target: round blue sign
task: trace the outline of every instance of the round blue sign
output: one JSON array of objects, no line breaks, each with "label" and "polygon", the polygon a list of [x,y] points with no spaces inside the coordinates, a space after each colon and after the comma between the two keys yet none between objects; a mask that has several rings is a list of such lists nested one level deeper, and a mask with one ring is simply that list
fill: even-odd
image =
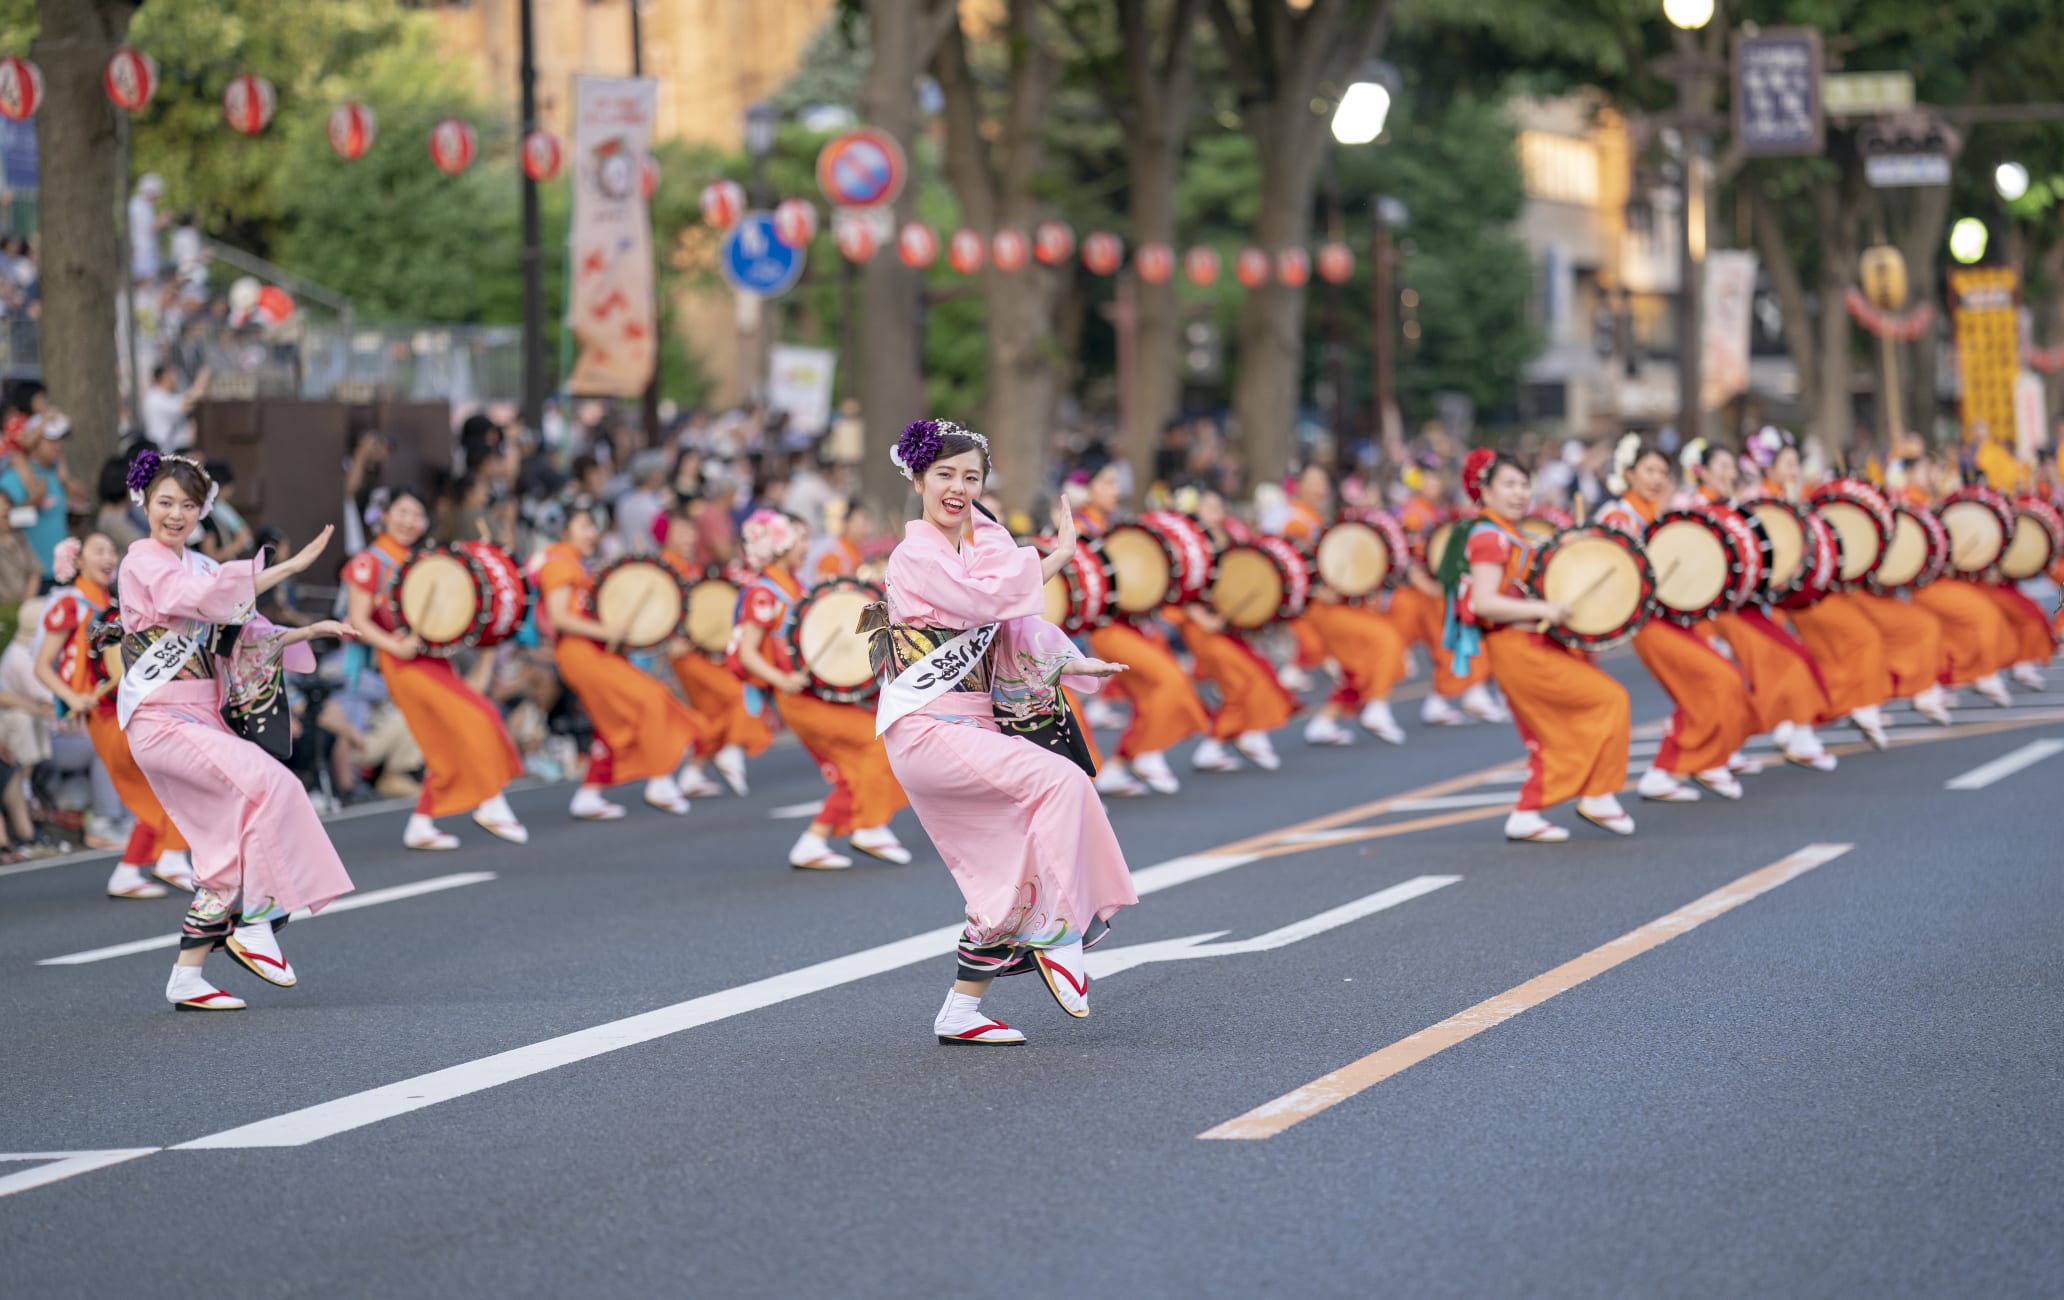
[{"label": "round blue sign", "polygon": [[773,217],[767,211],[755,211],[746,213],[724,239],[719,264],[725,279],[737,290],[763,297],[779,296],[795,286],[805,268],[804,249],[786,246],[775,237]]}]

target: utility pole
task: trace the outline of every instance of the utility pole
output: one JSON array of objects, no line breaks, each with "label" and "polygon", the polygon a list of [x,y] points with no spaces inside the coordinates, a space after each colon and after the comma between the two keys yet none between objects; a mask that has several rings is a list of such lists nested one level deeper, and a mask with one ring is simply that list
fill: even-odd
[{"label": "utility pole", "polygon": [[[546,395],[544,340],[544,306],[541,265],[540,211],[536,184],[521,165],[518,169],[521,199],[522,349],[522,418],[526,427],[542,438],[542,410]],[[520,137],[526,140],[537,127],[536,111],[533,0],[519,0],[520,28]]]},{"label": "utility pole", "polygon": [[[658,324],[663,313],[657,267],[658,241],[654,231],[653,298],[655,316],[654,327],[654,351],[652,372],[642,398],[642,424],[647,445],[657,447],[660,443],[659,396],[661,360],[665,341]],[[641,0],[628,0],[633,77],[643,77]],[[648,200],[648,223],[650,219],[650,204]]]}]

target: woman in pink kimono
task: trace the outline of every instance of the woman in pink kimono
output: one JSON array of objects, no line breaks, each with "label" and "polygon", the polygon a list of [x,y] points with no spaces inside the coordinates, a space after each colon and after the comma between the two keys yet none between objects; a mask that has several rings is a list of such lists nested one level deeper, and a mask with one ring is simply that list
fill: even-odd
[{"label": "woman in pink kimono", "polygon": [[346,624],[326,621],[287,631],[253,614],[256,596],[310,567],[330,539],[330,528],[291,558],[266,568],[265,557],[219,564],[186,546],[215,499],[214,485],[196,462],[144,450],[131,461],[128,478],[132,498],[145,506],[151,535],[130,545],[118,580],[125,672],[118,691],[118,716],[139,767],[191,848],[197,890],[182,926],[179,953],[166,996],[180,1010],[236,1010],[246,1004],[211,984],[200,969],[208,953],[219,946],[254,974],[275,985],[292,987],[297,978],[282,954],[275,934],[297,908],[317,910],[354,888],[299,781],[264,749],[232,732],[220,713],[226,701],[255,715],[286,707],[277,668],[313,671],[310,638],[355,636]]},{"label": "woman in pink kimono", "polygon": [[996,976],[1037,969],[1060,1008],[1076,1019],[1089,1015],[1083,949],[1102,937],[1111,914],[1137,901],[1122,852],[1092,784],[1093,770],[1057,685],[1089,691],[1125,666],[1083,658],[1065,634],[1042,619],[1044,583],[1073,559],[1075,524],[1065,502],[1054,513],[1057,544],[1048,558],[1024,546],[977,507],[988,469],[987,440],[947,421],[919,421],[907,427],[892,456],[923,496],[923,518],[912,522],[888,563],[886,627],[877,629],[876,668],[890,673],[876,716],[894,773],[965,897],[967,923],[958,949],[957,977],[934,1024],[941,1044],[1018,1045],[1025,1035],[979,1010],[982,997]]}]

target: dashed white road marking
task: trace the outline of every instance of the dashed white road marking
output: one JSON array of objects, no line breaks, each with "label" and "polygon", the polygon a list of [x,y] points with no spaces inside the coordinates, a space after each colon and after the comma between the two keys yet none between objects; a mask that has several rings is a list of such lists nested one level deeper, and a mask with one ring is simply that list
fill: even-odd
[{"label": "dashed white road marking", "polygon": [[1945,790],[1970,791],[1983,789],[2059,753],[2064,751],[2064,740],[2043,739],[2028,743],[1999,758],[1964,773],[1945,782]]},{"label": "dashed white road marking", "polygon": [[106,1150],[27,1153],[0,1153],[0,1163],[37,1162],[36,1167],[0,1178],[0,1198],[158,1152],[158,1147]]}]

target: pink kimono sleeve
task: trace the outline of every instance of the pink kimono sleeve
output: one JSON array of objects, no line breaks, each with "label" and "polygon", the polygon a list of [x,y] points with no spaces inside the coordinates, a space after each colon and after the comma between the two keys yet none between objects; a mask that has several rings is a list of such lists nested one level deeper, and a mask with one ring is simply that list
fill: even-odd
[{"label": "pink kimono sleeve", "polygon": [[143,627],[157,626],[174,619],[191,619],[220,625],[235,623],[252,609],[256,600],[255,579],[265,556],[262,551],[252,559],[221,564],[212,572],[193,572],[171,555],[161,551],[156,554],[134,554],[124,563],[121,577],[124,611],[134,609],[141,617]]},{"label": "pink kimono sleeve", "polygon": [[1102,679],[1061,675],[1061,669],[1082,654],[1064,631],[1039,616],[1009,620],[1001,624],[991,651],[992,696],[998,713],[1020,718],[1055,712],[1057,682],[1083,694],[1093,694],[1102,686]]},{"label": "pink kimono sleeve", "polygon": [[898,567],[894,582],[913,586],[912,595],[950,620],[970,626],[1036,616],[1044,610],[1041,558],[1035,548],[1018,546],[1006,528],[978,515],[974,524],[974,532],[958,552],[943,546]]}]

